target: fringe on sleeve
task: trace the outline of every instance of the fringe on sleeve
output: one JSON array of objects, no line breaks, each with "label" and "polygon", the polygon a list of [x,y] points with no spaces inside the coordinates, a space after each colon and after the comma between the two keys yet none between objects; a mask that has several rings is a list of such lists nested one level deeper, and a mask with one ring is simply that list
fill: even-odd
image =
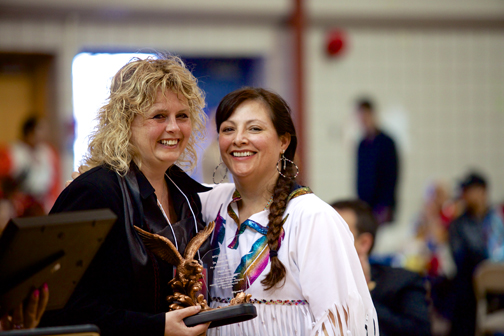
[{"label": "fringe on sleeve", "polygon": [[376,314],[374,309],[365,309],[364,305],[360,297],[355,298],[350,296],[346,304],[337,303],[327,310],[323,316],[319,320],[315,322],[310,336],[379,336],[378,323]]}]

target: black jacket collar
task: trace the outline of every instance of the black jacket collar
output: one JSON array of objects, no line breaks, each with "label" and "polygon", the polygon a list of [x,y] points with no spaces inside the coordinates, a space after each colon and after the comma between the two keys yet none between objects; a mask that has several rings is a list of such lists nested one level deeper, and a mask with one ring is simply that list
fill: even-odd
[{"label": "black jacket collar", "polygon": [[[199,183],[186,174],[181,168],[175,165],[171,165],[167,170],[166,173],[177,185],[185,194],[193,194],[208,191],[212,189],[204,186]],[[137,178],[139,189],[140,194],[143,199],[147,198],[153,194],[155,190],[145,176],[139,169],[136,164],[132,162],[130,169],[134,171]],[[172,183],[168,180],[168,184],[171,185]]]}]

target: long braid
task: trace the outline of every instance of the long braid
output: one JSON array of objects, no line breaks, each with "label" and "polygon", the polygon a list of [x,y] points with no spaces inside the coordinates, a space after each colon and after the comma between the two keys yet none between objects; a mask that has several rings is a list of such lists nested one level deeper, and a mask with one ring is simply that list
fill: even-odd
[{"label": "long braid", "polygon": [[[279,176],[273,191],[273,200],[270,207],[270,212],[268,217],[269,221],[268,225],[267,240],[270,251],[278,251],[279,239],[282,230],[283,222],[283,216],[287,206],[287,199],[290,193],[293,184],[295,180],[288,176],[293,176],[291,166],[288,166],[285,173],[287,177]],[[285,278],[286,270],[284,266],[277,256],[270,256],[270,271],[260,283],[268,290],[276,286],[276,284]]]}]

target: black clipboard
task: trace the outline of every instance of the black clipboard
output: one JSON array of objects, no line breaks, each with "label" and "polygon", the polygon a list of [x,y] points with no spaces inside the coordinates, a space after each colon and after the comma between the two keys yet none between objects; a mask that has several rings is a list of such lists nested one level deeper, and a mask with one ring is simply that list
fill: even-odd
[{"label": "black clipboard", "polygon": [[250,303],[245,303],[236,305],[217,308],[190,316],[184,319],[186,326],[191,327],[204,323],[211,322],[209,328],[213,328],[229,324],[237,323],[249,320],[255,318],[257,315],[256,309],[254,305]]},{"label": "black clipboard", "polygon": [[63,308],[112,227],[117,217],[113,212],[107,209],[61,213],[38,217],[20,218],[11,219],[0,237],[0,317],[18,305],[29,295],[30,291],[47,283],[49,287],[49,301],[46,310]]}]

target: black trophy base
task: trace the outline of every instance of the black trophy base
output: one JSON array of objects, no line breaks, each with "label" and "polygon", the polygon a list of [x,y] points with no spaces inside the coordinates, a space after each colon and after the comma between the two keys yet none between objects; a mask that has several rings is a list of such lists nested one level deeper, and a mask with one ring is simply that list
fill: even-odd
[{"label": "black trophy base", "polygon": [[190,316],[184,319],[186,326],[191,327],[204,323],[211,322],[209,328],[213,328],[225,325],[246,321],[255,318],[257,315],[256,309],[254,305],[249,303],[242,304],[220,308],[216,308],[212,310],[201,312],[195,315]]}]

